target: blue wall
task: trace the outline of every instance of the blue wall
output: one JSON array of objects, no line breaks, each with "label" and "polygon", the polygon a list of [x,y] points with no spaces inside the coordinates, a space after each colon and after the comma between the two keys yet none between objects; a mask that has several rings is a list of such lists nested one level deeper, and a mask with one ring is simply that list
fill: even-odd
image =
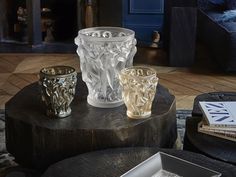
[{"label": "blue wall", "polygon": [[154,31],[159,31],[161,34],[163,25],[164,9],[164,0],[123,0],[122,24],[124,27],[132,29],[136,32],[136,37],[139,43],[147,45],[151,43],[152,41],[152,36]]}]

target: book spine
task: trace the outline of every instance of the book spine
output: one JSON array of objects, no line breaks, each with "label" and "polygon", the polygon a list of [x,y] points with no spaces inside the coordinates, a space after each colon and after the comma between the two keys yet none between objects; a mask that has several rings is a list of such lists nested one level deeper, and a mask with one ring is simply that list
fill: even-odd
[{"label": "book spine", "polygon": [[202,120],[200,123],[199,121],[198,128],[198,132],[213,136],[224,139],[236,142],[236,134],[225,133],[224,131],[224,133],[220,132],[211,131],[209,130],[204,130],[202,127],[202,122],[203,124]]},{"label": "book spine", "polygon": [[207,125],[203,123],[202,126],[202,128],[207,129],[221,130],[224,131],[231,131],[236,132],[236,128],[232,127],[220,127]]},{"label": "book spine", "polygon": [[201,127],[198,129],[205,131],[207,131],[217,133],[224,134],[225,136],[229,135],[230,136],[234,136],[236,139],[236,132],[228,131],[213,129],[206,129],[202,127]]},{"label": "book spine", "polygon": [[236,142],[236,138],[235,137],[227,136],[224,135],[219,133],[204,131],[199,129],[198,131],[205,134],[213,136],[224,139]]}]

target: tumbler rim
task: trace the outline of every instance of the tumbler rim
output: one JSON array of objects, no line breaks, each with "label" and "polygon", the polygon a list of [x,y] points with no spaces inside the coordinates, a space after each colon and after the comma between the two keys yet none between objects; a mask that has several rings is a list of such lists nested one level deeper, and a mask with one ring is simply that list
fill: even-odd
[{"label": "tumbler rim", "polygon": [[[160,79],[157,77],[157,73],[156,70],[150,67],[144,66],[130,66],[132,67],[128,67],[121,70],[120,75],[124,75],[130,77],[136,78],[138,79],[140,78],[145,79],[149,79],[151,77],[155,76],[157,79],[158,80]],[[131,75],[127,73],[128,70],[133,69],[140,69],[138,68],[142,69],[146,69],[149,70],[153,72],[153,74],[144,76]]]},{"label": "tumbler rim", "polygon": [[[72,75],[74,75],[76,72],[75,68],[71,67],[72,66],[58,65],[54,65],[56,66],[51,66],[45,67],[40,70],[40,74],[41,76],[52,77],[64,77]],[[67,69],[72,70],[68,73],[62,74],[58,73],[54,74],[50,74],[43,71],[45,70],[52,69],[57,69],[55,68],[63,69]]]}]

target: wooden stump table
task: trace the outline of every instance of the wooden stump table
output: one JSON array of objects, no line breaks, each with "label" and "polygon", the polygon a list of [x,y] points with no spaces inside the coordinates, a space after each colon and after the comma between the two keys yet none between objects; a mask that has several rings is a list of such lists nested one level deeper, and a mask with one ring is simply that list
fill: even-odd
[{"label": "wooden stump table", "polygon": [[230,163],[236,165],[236,142],[231,141],[219,138],[202,133],[199,133],[197,130],[198,123],[202,120],[202,113],[198,105],[199,101],[236,101],[236,92],[214,92],[212,93],[208,93],[197,96],[194,101],[194,105],[193,109],[192,114],[195,117],[188,118],[186,122],[186,130],[184,140],[184,150],[187,150],[204,154],[210,157]]},{"label": "wooden stump table", "polygon": [[41,101],[39,88],[37,83],[32,84],[24,88],[6,103],[6,143],[7,149],[15,158],[18,163],[24,166],[42,169],[46,168],[51,164],[63,159],[82,153],[101,149],[118,147],[147,146],[172,147],[175,142],[177,136],[176,123],[176,116],[175,97],[169,93],[169,90],[158,84],[156,95],[153,104],[151,117],[147,119],[137,120],[128,119],[126,115],[126,107],[123,105],[116,108],[105,109],[93,107],[87,104],[87,88],[85,84],[82,80],[79,73],[78,78],[76,97],[72,103],[72,115],[63,119],[50,119],[45,114],[45,107]]},{"label": "wooden stump table", "polygon": [[208,158],[205,156],[185,151],[169,149],[149,148],[136,147],[134,148],[125,148],[109,149],[101,151],[97,151],[83,154],[70,158],[66,159],[51,166],[47,170],[41,177],[118,177],[134,167],[159,151],[165,152],[172,155],[191,162],[213,170],[217,171],[222,174],[222,177],[234,177],[236,173],[236,168],[235,166]]}]

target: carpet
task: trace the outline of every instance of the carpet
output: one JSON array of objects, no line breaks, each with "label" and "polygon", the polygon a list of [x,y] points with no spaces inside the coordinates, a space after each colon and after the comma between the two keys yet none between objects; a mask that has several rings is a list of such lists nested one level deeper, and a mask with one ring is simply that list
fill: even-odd
[{"label": "carpet", "polygon": [[[5,114],[4,110],[0,110],[0,177],[3,176],[4,172],[7,168],[17,166],[17,165],[14,161],[14,157],[13,157],[7,152],[5,142]],[[180,149],[182,148],[184,135],[185,129],[185,123],[186,117],[191,116],[191,110],[178,110],[176,111],[177,125],[178,137],[177,139],[175,148]]]}]

